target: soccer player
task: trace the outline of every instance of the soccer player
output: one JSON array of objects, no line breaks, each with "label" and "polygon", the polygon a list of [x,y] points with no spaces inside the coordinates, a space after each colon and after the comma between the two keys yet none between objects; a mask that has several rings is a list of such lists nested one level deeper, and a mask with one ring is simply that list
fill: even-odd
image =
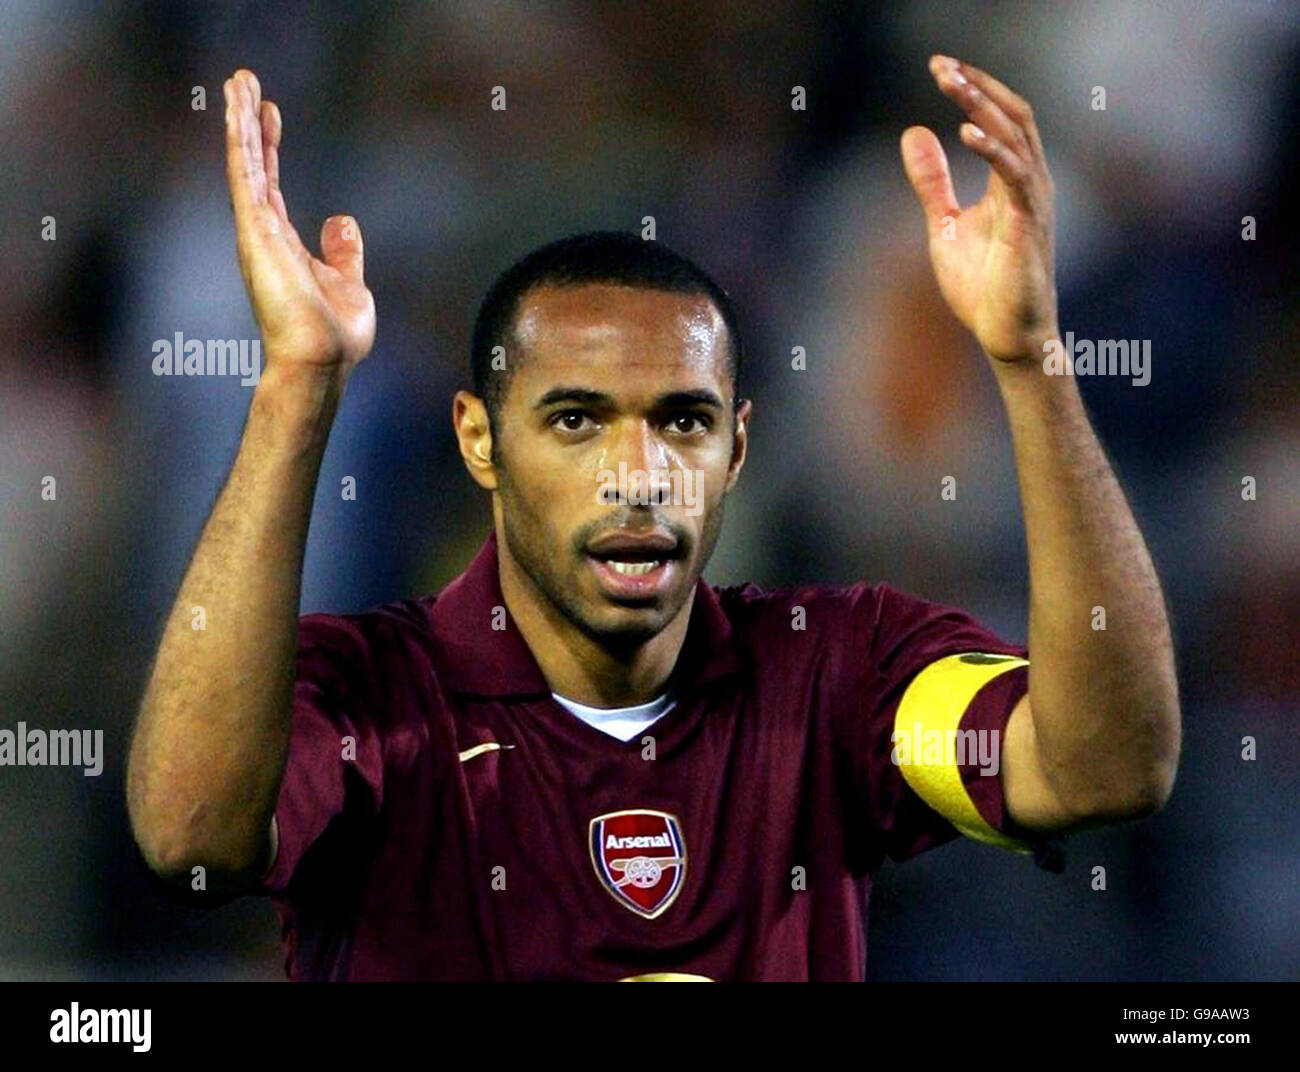
[{"label": "soccer player", "polygon": [[[715,588],[701,579],[746,457],[752,405],[736,395],[743,345],[727,294],[690,262],[655,243],[609,232],[575,236],[538,249],[500,276],[481,305],[472,345],[473,389],[454,396],[453,423],[468,474],[492,496],[493,530],[467,570],[441,593],[350,615],[297,615],[301,565],[322,451],[349,375],[371,347],[376,324],[356,221],[336,215],[322,226],[320,260],[310,255],[289,221],[279,184],[280,115],[248,70],[225,83],[228,169],[240,261],[267,355],[236,460],[187,571],[162,639],[131,746],[127,802],[143,857],[160,876],[221,895],[270,894],[283,916],[288,972],[293,979],[851,980],[864,976],[866,892],[885,855],[900,861],[961,834],[1013,851],[1032,852],[1070,829],[1150,815],[1169,797],[1181,732],[1170,637],[1157,578],[1137,527],[1085,414],[1072,376],[1045,375],[1043,349],[1059,338],[1053,266],[1053,196],[1038,130],[1026,101],[980,69],[936,55],[930,67],[940,89],[966,113],[960,139],[991,166],[981,201],[961,209],[936,135],[916,126],[902,134],[902,162],[924,210],[934,271],[947,303],[981,344],[1005,405],[1018,469],[1030,566],[1029,650],[1000,640],[966,614],[888,587]],[[190,629],[193,606],[206,608],[207,631]]]}]

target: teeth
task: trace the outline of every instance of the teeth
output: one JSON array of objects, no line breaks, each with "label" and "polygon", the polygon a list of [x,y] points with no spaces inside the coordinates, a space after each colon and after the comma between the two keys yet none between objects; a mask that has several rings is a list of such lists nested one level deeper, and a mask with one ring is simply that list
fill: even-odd
[{"label": "teeth", "polygon": [[629,562],[614,560],[609,560],[608,564],[614,571],[624,575],[646,575],[660,565],[660,561],[640,562]]}]

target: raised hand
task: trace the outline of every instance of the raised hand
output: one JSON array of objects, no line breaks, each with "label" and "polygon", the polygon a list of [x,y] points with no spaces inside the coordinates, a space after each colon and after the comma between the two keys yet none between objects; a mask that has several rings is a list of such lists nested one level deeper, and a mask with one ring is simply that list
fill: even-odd
[{"label": "raised hand", "polygon": [[1029,104],[992,76],[972,66],[944,56],[932,56],[929,67],[941,90],[963,109],[971,121],[960,126],[961,142],[992,165],[986,193],[977,203],[963,210],[957,203],[946,156],[934,132],[916,125],[903,132],[901,146],[905,170],[925,212],[932,265],[942,294],[955,315],[975,336],[990,358],[1011,362],[1041,356],[1043,343],[1058,334],[1054,265],[1053,185],[1044,158],[1042,145]]},{"label": "raised hand", "polygon": [[227,167],[240,267],[262,335],[268,369],[289,366],[315,366],[345,375],[367,354],[375,337],[375,303],[363,280],[363,245],[359,227],[350,216],[331,216],[321,229],[322,260],[308,252],[289,220],[279,181],[280,112],[274,103],[262,100],[259,82],[252,71],[241,69],[225,82]]}]

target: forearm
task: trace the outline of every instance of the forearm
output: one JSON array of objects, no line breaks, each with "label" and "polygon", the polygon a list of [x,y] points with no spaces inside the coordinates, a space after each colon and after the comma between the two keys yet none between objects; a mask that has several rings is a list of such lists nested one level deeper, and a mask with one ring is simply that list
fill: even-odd
[{"label": "forearm", "polygon": [[216,871],[234,873],[255,869],[262,861],[288,749],[302,562],[319,467],[341,387],[309,370],[279,374],[270,367],[255,390],[236,461],[201,536],[166,624],[134,734],[128,766],[127,800],[137,840],[151,866],[162,874],[179,874],[198,863]]},{"label": "forearm", "polygon": [[1163,804],[1172,785],[1180,742],[1179,708],[1170,632],[1157,575],[1136,522],[1087,417],[1073,377],[1045,375],[1040,361],[994,364],[1008,416],[1020,483],[1030,574],[1029,646],[1031,655],[1029,693],[1041,767],[1062,801],[1081,815],[1105,818],[1145,813]]}]

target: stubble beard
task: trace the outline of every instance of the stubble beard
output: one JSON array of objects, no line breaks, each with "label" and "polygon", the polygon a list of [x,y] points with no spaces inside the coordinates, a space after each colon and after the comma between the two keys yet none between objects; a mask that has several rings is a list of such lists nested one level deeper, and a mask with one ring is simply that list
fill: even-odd
[{"label": "stubble beard", "polygon": [[[715,509],[706,513],[700,536],[696,570],[673,604],[649,615],[610,605],[612,614],[602,620],[580,596],[577,579],[564,576],[573,562],[578,570],[586,569],[585,548],[595,532],[606,527],[606,522],[576,530],[567,544],[551,554],[552,534],[543,520],[515,491],[502,468],[497,490],[501,498],[504,536],[512,556],[546,601],[567,621],[595,643],[619,657],[627,657],[660,633],[677,615],[695,590],[697,579],[711,557],[720,534],[724,514],[725,494]],[[567,541],[561,536],[553,542],[563,545]],[[670,526],[678,534],[681,528]],[[687,556],[694,550],[688,545]]]}]

